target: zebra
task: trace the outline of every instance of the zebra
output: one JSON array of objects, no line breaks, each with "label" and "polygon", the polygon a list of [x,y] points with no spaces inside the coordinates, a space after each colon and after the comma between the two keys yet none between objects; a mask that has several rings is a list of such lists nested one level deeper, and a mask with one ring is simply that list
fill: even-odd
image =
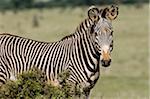
[{"label": "zebra", "polygon": [[71,83],[81,84],[85,90],[85,97],[88,98],[90,94],[91,89],[93,88],[97,81],[99,77],[100,73],[100,69],[99,64],[105,67],[109,66],[111,62],[110,54],[113,49],[113,35],[112,22],[118,15],[118,7],[113,5],[104,9],[100,9],[94,6],[90,7],[87,12],[88,16],[82,23],[78,26],[73,34],[67,36],[56,42],[43,42],[30,39],[10,34],[6,33],[0,34],[0,83],[3,84],[8,80],[16,80],[18,74],[36,67],[46,73],[47,80],[56,85],[60,84],[57,78],[59,73],[66,70],[69,70],[70,74],[68,81],[73,82]]}]

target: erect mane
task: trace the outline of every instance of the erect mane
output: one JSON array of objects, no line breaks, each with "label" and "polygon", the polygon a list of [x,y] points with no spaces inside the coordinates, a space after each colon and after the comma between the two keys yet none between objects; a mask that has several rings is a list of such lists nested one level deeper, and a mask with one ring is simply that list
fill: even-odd
[{"label": "erect mane", "polygon": [[[72,37],[77,33],[84,31],[87,27],[90,27],[89,23],[86,22],[90,20],[91,19],[87,18],[79,24],[75,30],[75,32],[66,36],[61,39],[62,40],[64,40]],[[84,29],[83,30],[83,28],[84,28]]]},{"label": "erect mane", "polygon": [[64,40],[70,38],[74,36],[74,32],[73,34],[70,34],[62,38],[61,40]]}]

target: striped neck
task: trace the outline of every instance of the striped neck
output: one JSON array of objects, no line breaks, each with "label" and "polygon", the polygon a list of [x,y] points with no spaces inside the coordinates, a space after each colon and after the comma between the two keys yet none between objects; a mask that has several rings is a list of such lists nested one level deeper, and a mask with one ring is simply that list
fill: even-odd
[{"label": "striped neck", "polygon": [[96,72],[94,71],[98,68],[100,56],[98,52],[96,50],[93,42],[94,42],[92,37],[91,34],[91,29],[94,23],[93,22],[91,19],[86,19],[76,28],[73,38],[74,42],[75,40],[74,45],[76,45],[75,48],[77,48],[79,53],[80,53],[79,58],[80,56],[83,62],[82,64],[83,64],[88,67],[89,71],[94,72]]},{"label": "striped neck", "polygon": [[[83,22],[81,22],[79,26],[76,28],[76,30],[75,30],[75,34],[77,34],[77,35],[81,35],[86,33],[89,33],[90,32],[89,30],[90,30],[90,28],[92,27],[93,24],[95,23],[90,19],[89,18],[85,19]],[[89,31],[89,32],[88,31]]]}]

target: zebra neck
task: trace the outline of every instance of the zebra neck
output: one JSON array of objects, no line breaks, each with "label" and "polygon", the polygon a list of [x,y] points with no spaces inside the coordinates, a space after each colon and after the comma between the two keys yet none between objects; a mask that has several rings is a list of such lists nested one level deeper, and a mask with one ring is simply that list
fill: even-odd
[{"label": "zebra neck", "polygon": [[92,20],[88,18],[86,19],[82,22],[81,23],[76,29],[75,32],[75,34],[80,36],[81,35],[88,33],[89,30],[92,26],[94,24]]},{"label": "zebra neck", "polygon": [[99,63],[100,56],[99,56],[95,50],[93,43],[92,45],[92,40],[89,38],[91,37],[86,34],[83,34],[79,37],[78,38],[75,43],[77,43],[74,45],[78,45],[75,47],[78,49],[79,57],[83,63],[82,64],[86,66],[87,68],[88,66],[89,71],[95,72],[95,70],[97,70]]}]

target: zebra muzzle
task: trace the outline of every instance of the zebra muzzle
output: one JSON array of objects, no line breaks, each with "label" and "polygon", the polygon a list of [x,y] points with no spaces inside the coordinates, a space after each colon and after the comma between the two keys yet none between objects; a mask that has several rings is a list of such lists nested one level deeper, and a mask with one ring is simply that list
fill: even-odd
[{"label": "zebra muzzle", "polygon": [[111,60],[112,59],[108,60],[101,60],[101,62],[102,66],[106,67],[110,66]]},{"label": "zebra muzzle", "polygon": [[111,61],[110,53],[103,51],[102,53],[102,57],[101,62],[102,66],[107,67],[110,65]]}]

